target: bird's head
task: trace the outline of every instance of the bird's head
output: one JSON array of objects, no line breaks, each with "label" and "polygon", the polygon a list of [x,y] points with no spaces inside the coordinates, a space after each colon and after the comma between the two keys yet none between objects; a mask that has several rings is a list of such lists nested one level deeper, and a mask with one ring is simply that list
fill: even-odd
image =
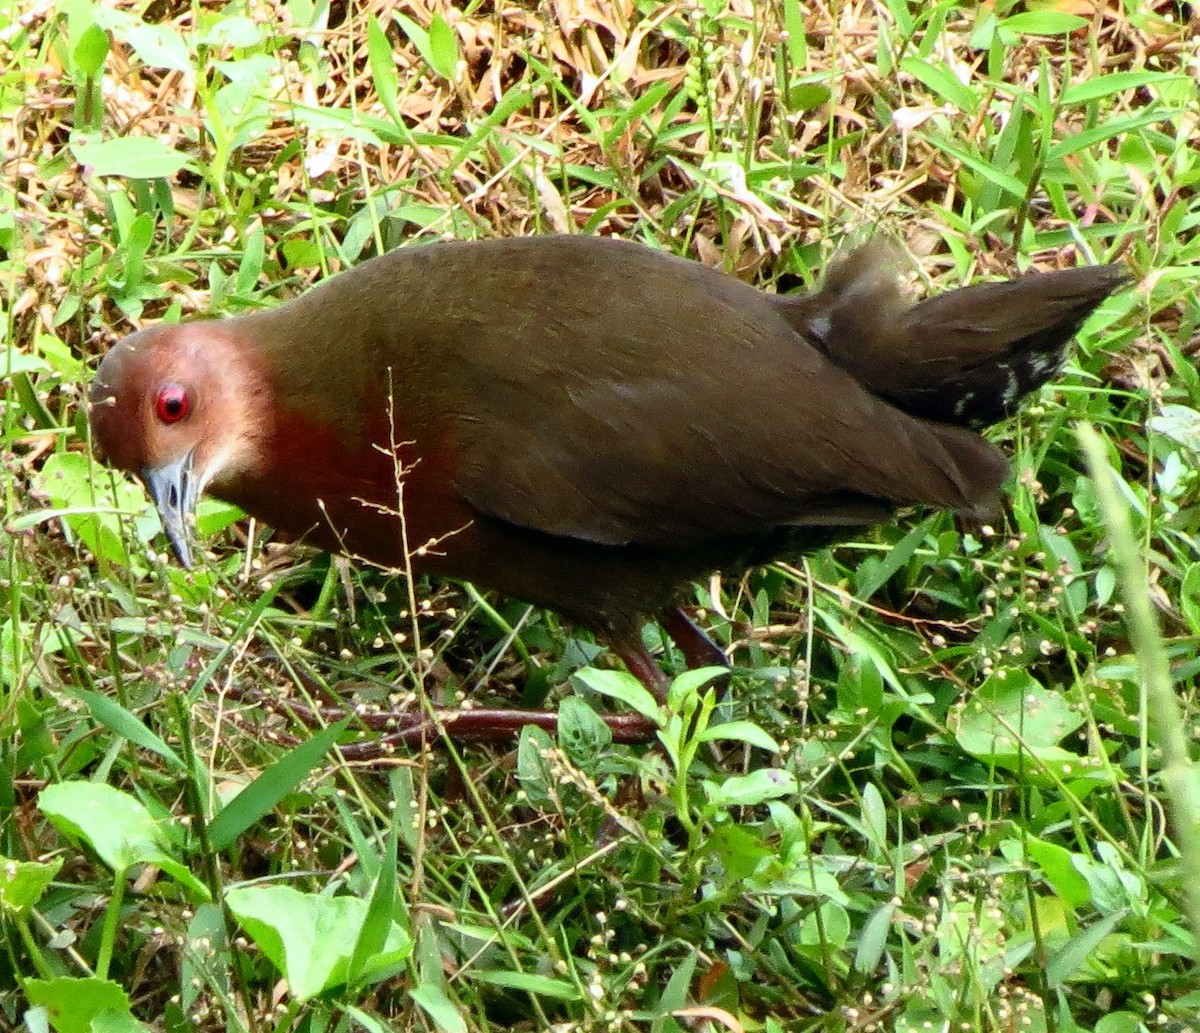
[{"label": "bird's head", "polygon": [[145,329],[122,340],[103,358],[90,389],[89,410],[93,442],[112,465],[140,476],[159,511],[166,533],[181,564],[192,566],[192,519],[198,498],[207,486],[241,475],[255,462],[256,444],[265,409],[261,383],[245,350],[219,321]]}]

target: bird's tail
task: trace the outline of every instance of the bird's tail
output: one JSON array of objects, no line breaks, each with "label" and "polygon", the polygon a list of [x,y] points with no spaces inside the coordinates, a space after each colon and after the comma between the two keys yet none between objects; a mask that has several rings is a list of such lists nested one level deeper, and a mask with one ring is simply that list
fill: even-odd
[{"label": "bird's tail", "polygon": [[805,295],[782,295],[778,302],[784,318],[810,342],[869,389],[913,416],[971,428],[986,426],[1013,413],[1022,398],[1052,377],[1062,365],[1070,339],[1097,306],[1129,278],[1121,267],[1108,265],[1026,275],[1012,280],[965,287],[910,305],[902,295],[887,246],[871,242],[838,261],[819,290]]}]

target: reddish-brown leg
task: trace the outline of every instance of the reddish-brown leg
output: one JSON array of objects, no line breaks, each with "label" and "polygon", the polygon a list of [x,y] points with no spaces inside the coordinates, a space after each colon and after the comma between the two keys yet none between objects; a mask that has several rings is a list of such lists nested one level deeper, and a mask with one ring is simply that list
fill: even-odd
[{"label": "reddish-brown leg", "polygon": [[638,627],[625,630],[609,632],[606,637],[610,646],[620,657],[628,669],[659,702],[665,702],[669,680],[645,646]]},{"label": "reddish-brown leg", "polygon": [[661,614],[661,621],[672,640],[684,655],[688,668],[693,669],[709,666],[729,667],[729,662],[722,650],[700,629],[696,626],[684,611],[678,607],[670,607]]}]

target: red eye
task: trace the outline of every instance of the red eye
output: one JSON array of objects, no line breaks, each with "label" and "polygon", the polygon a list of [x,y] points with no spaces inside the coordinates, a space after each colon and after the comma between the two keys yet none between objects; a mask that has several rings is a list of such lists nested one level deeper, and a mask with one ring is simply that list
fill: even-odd
[{"label": "red eye", "polygon": [[190,409],[190,399],[186,390],[182,385],[175,383],[170,383],[165,385],[160,389],[155,401],[155,412],[159,420],[166,424],[172,424],[178,422],[186,417]]}]

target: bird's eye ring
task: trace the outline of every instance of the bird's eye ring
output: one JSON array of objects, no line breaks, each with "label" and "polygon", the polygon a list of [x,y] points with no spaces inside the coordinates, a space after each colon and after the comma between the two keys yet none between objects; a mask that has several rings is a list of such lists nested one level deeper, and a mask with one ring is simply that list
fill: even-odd
[{"label": "bird's eye ring", "polygon": [[181,421],[188,415],[190,408],[190,398],[186,389],[178,383],[168,383],[161,387],[155,399],[155,412],[157,417],[162,423],[171,424]]}]

